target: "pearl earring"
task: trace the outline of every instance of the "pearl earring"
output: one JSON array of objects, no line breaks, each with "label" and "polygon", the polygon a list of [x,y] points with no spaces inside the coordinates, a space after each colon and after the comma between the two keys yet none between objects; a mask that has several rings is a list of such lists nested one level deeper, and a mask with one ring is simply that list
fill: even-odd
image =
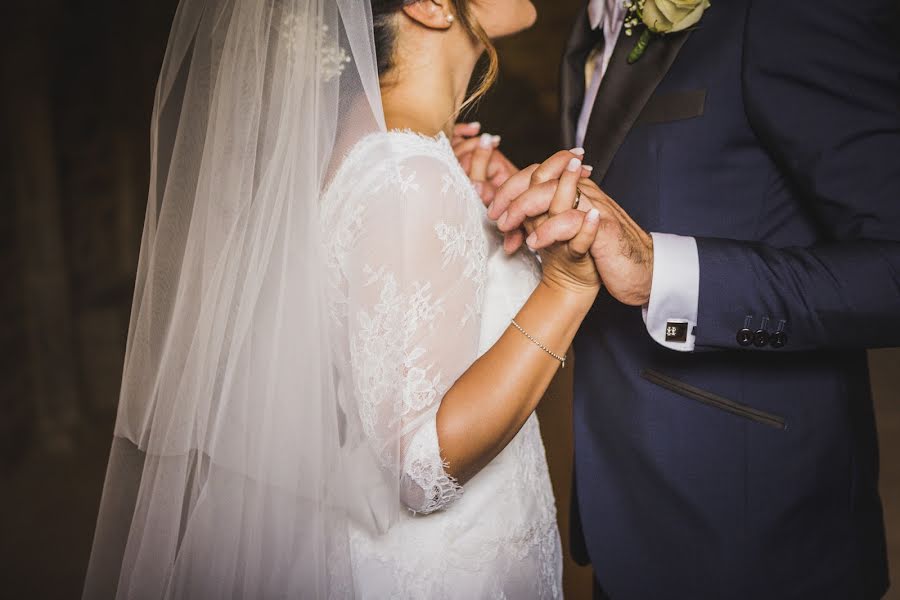
[{"label": "pearl earring", "polygon": [[455,17],[452,15],[447,15],[446,19],[448,23],[452,23],[451,24],[455,21]]}]

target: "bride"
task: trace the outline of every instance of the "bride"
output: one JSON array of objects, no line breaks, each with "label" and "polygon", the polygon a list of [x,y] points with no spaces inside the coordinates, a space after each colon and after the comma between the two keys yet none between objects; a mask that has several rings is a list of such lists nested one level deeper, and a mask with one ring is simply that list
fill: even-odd
[{"label": "bride", "polygon": [[[497,59],[490,40],[531,26],[536,11],[527,0],[181,0],[158,85],[153,122],[151,187],[114,440],[84,594],[85,598],[561,598],[561,552],[548,471],[535,410],[601,285],[588,251],[598,226],[597,211],[584,212],[572,238],[540,252],[508,255],[450,141],[454,119],[492,84]],[[553,187],[552,214],[572,209],[583,168],[578,148],[519,173],[507,185]],[[473,97],[465,97],[474,68],[486,50],[491,64]],[[483,179],[485,151],[470,166],[474,179]],[[497,140],[485,135],[481,150],[490,150]]]}]

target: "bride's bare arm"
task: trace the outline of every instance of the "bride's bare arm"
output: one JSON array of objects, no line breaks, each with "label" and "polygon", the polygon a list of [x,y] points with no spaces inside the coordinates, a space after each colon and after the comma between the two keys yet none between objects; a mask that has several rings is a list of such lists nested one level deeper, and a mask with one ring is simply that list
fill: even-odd
[{"label": "bride's bare arm", "polygon": [[[489,351],[483,355],[460,377],[443,398],[437,414],[437,427],[440,446],[450,474],[463,484],[475,475],[509,443],[535,409],[560,366],[559,361],[511,325]],[[569,242],[558,245],[542,255],[544,276],[516,317],[516,322],[535,339],[555,354],[564,355],[598,294],[600,283],[593,265],[584,256],[597,231],[596,214],[571,210],[581,172],[581,160],[568,153],[559,153],[542,165],[538,174],[533,167],[506,184],[512,188],[527,186],[532,178],[547,181],[531,188],[530,193],[553,195],[551,214],[570,211],[572,220]]]},{"label": "bride's bare arm", "polygon": [[[461,483],[465,483],[491,461],[512,439],[535,409],[560,366],[558,361],[540,348],[511,325],[490,350],[475,362],[445,395],[437,414],[439,444],[448,466],[448,472]],[[583,293],[575,293],[546,283],[542,281],[516,317],[516,321],[535,338],[556,353],[566,352],[597,294],[587,290]]]}]

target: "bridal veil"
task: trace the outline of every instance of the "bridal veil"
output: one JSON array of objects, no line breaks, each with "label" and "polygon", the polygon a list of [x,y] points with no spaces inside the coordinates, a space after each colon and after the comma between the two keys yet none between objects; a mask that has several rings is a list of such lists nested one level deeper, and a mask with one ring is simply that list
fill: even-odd
[{"label": "bridal veil", "polygon": [[369,2],[358,0],[182,0],[176,14],[157,89],[152,125],[152,175],[117,418],[109,465],[84,593],[85,598],[353,597],[347,523],[377,531],[388,529],[399,513],[396,452],[374,451],[364,437],[355,407],[339,406],[330,341],[319,199],[342,156],[363,136],[384,129]]}]

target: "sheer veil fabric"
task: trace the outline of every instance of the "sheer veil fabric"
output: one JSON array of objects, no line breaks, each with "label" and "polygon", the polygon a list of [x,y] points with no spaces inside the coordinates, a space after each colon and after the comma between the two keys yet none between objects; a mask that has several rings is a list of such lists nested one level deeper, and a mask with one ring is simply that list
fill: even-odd
[{"label": "sheer veil fabric", "polygon": [[354,597],[347,530],[351,526],[381,533],[398,519],[399,431],[383,438],[378,449],[365,439],[357,407],[341,405],[334,375],[338,371],[330,341],[319,199],[343,156],[364,136],[384,130],[369,3],[358,0],[181,0],[159,79],[152,125],[152,176],[114,439],[84,593],[84,598]]}]

